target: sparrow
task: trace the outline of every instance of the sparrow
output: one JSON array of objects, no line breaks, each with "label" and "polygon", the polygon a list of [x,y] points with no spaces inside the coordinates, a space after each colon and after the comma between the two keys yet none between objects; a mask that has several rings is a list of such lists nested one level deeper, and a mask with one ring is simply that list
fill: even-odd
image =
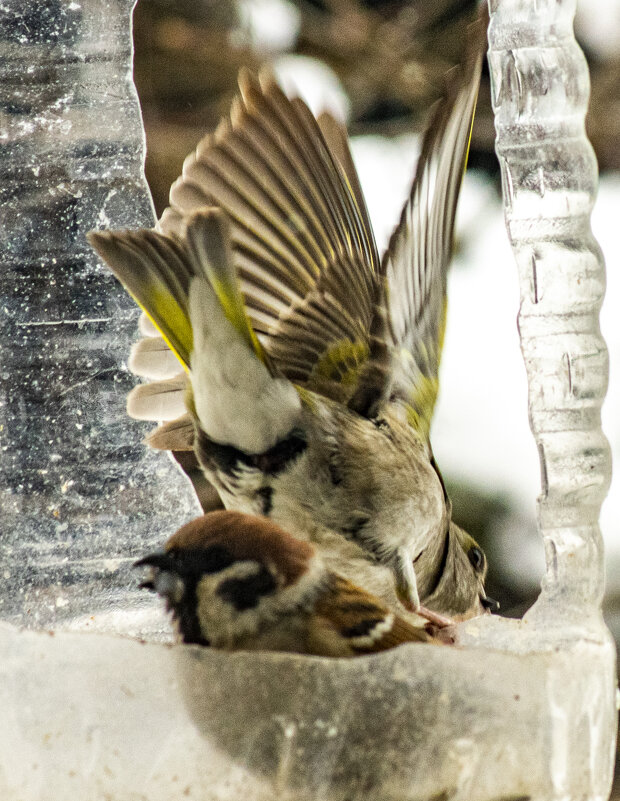
[{"label": "sparrow", "polygon": [[203,476],[200,491],[205,511],[219,506],[269,518],[320,547],[354,583],[370,568],[387,568],[401,604],[439,624],[448,616],[461,619],[481,613],[493,603],[485,594],[486,559],[479,546],[451,520],[451,505],[431,448],[429,431],[438,389],[438,373],[446,313],[446,276],[451,253],[456,205],[466,161],[485,39],[478,21],[463,69],[453,74],[426,132],[411,192],[385,254],[380,259],[344,128],[327,113],[315,119],[301,99],[288,99],[271,76],[240,72],[240,90],[229,115],[185,162],[182,175],[171,188],[169,205],[155,230],[90,232],[89,241],[147,314],[146,336],[132,351],[131,369],[154,380],[133,390],[128,399],[128,413],[142,419],[169,420],[149,437],[151,446],[182,454],[186,473]]},{"label": "sparrow", "polygon": [[328,569],[311,543],[296,539],[270,520],[232,511],[214,511],[186,524],[167,541],[163,550],[146,556],[134,564],[149,567],[149,575],[140,586],[155,591],[165,598],[168,611],[172,613],[179,639],[184,642],[228,650],[261,650],[290,652],[335,657],[348,657],[379,652],[406,642],[444,643],[423,627],[412,625],[368,592]]}]

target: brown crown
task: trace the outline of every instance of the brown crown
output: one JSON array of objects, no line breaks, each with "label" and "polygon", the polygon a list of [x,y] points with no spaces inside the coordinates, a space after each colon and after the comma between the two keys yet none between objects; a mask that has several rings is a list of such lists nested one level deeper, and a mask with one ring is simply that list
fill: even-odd
[{"label": "brown crown", "polygon": [[315,551],[310,543],[296,539],[275,523],[267,519],[233,511],[214,511],[190,522],[179,529],[165,544],[166,551],[178,549],[203,548],[219,544],[227,548],[235,559],[256,561],[262,564],[271,563],[283,577],[285,585],[291,583],[307,570]]}]

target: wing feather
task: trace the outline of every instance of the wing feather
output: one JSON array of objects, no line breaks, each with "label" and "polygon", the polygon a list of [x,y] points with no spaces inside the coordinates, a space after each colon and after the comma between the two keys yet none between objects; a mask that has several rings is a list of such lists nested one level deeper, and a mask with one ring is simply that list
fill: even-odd
[{"label": "wing feather", "polygon": [[140,420],[157,421],[174,419],[185,413],[185,395],[188,380],[186,373],[181,373],[173,378],[160,381],[153,381],[134,387],[127,396],[127,411],[130,417]]},{"label": "wing feather", "polygon": [[320,627],[335,634],[343,655],[355,655],[376,653],[407,642],[419,642],[428,643],[437,642],[426,629],[424,624],[414,626],[391,609],[382,601],[341,576],[329,573],[327,589],[316,602],[315,610],[320,623]]},{"label": "wing feather", "polygon": [[428,436],[438,389],[438,373],[445,325],[447,273],[452,251],[456,208],[467,158],[486,39],[486,15],[483,11],[470,32],[464,69],[456,69],[449,78],[447,96],[437,105],[424,139],[421,154],[409,197],[382,261],[382,270],[386,278],[389,336],[394,357],[391,394],[407,404],[410,421],[424,437]]},{"label": "wing feather", "polygon": [[[333,156],[314,117],[300,99],[289,100],[271,77],[262,74],[259,80],[243,70],[239,76],[240,95],[233,104],[230,118],[223,121],[214,134],[205,138],[185,163],[182,176],[171,188],[171,206],[162,216],[158,228],[173,233],[182,230],[181,220],[206,204],[220,207],[230,219],[234,260],[249,319],[263,347],[281,373],[299,384],[318,389],[314,379],[316,365],[344,342],[367,346],[371,321],[379,292],[379,259],[357,179],[352,179],[352,161],[342,132],[330,134],[333,140],[341,136],[337,154]],[[320,392],[341,399],[341,387],[321,379]]]},{"label": "wing feather", "polygon": [[[343,127],[327,114],[316,120],[301,99],[289,100],[268,74],[255,78],[245,70],[239,75],[240,96],[234,101],[230,116],[186,159],[182,175],[171,188],[170,202],[157,227],[169,237],[146,237],[146,270],[171,258],[172,269],[155,268],[156,279],[176,304],[182,306],[192,272],[177,244],[193,214],[205,207],[220,207],[230,222],[232,254],[240,289],[255,350],[262,348],[277,370],[297,383],[348,404],[362,413],[370,413],[373,396],[405,401],[412,424],[427,437],[437,392],[437,377],[445,317],[446,275],[452,242],[455,210],[466,156],[480,70],[482,36],[478,34],[462,74],[450,78],[447,96],[437,107],[426,135],[411,192],[380,267],[370,221]],[[152,362],[158,352],[169,365],[157,378],[173,378],[170,349],[159,339],[137,347],[133,365],[157,375]],[[177,355],[181,346],[165,337]]]}]

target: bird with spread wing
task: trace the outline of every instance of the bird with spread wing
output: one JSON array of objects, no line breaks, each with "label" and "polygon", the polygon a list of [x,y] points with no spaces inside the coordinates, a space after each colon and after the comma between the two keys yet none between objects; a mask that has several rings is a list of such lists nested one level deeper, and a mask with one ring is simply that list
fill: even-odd
[{"label": "bird with spread wing", "polygon": [[451,521],[451,506],[429,442],[446,314],[446,275],[451,254],[456,206],[466,162],[483,52],[483,22],[474,26],[464,66],[449,76],[446,94],[436,107],[424,139],[412,189],[385,254],[380,259],[344,128],[327,113],[315,118],[300,98],[288,99],[270,75],[239,74],[240,91],[227,118],[187,157],[181,177],[171,186],[170,203],[154,230],[92,232],[88,239],[147,314],[142,324],[143,337],[132,353],[131,368],[152,381],[133,389],[127,404],[131,416],[165,422],[149,436],[151,446],[173,451],[194,483],[205,512],[218,506],[266,517],[316,544],[324,559],[348,579],[392,603],[400,603],[436,622],[479,614],[491,604],[484,594],[486,559],[474,540]]}]

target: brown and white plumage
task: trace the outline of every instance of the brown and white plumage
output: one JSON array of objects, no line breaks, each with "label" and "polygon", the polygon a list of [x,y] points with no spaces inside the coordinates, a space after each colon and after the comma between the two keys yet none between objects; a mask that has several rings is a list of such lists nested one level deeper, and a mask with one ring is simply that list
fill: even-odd
[{"label": "brown and white plumage", "polygon": [[164,550],[141,559],[136,565],[150,567],[150,575],[142,585],[164,596],[182,641],[231,650],[275,650],[338,657],[348,657],[379,652],[406,642],[439,643],[423,626],[412,625],[374,596],[326,568],[313,546],[290,535],[271,521],[235,512],[212,512],[187,524],[167,541]]},{"label": "brown and white plumage", "polygon": [[[326,530],[339,538],[341,551],[358,545],[367,563],[391,568],[402,601],[417,609],[421,598],[435,598],[435,611],[465,616],[482,610],[484,570],[475,565],[478,547],[450,521],[450,506],[427,439],[438,386],[437,376],[445,312],[446,273],[452,242],[454,212],[465,162],[482,56],[481,30],[476,31],[464,69],[451,77],[450,88],[427,131],[411,194],[385,256],[380,261],[343,129],[327,115],[316,121],[300,99],[289,100],[269,76],[240,75],[240,93],[227,120],[186,160],[182,176],[171,188],[171,203],[155,231],[91,233],[91,242],[146,311],[189,375],[186,381],[172,365],[157,383],[134,389],[128,401],[132,414],[158,419],[184,397],[188,413],[156,429],[150,442],[179,454],[193,449],[203,472],[226,507],[266,516],[318,543]],[[151,337],[132,354],[134,370],[141,358],[153,376],[152,355],[167,351],[163,339]],[[438,591],[444,576],[455,574],[453,590]],[[347,576],[355,580],[362,566],[352,559]],[[211,491],[202,508],[212,509],[218,498]],[[195,469],[190,455],[183,466],[190,475]]]}]

